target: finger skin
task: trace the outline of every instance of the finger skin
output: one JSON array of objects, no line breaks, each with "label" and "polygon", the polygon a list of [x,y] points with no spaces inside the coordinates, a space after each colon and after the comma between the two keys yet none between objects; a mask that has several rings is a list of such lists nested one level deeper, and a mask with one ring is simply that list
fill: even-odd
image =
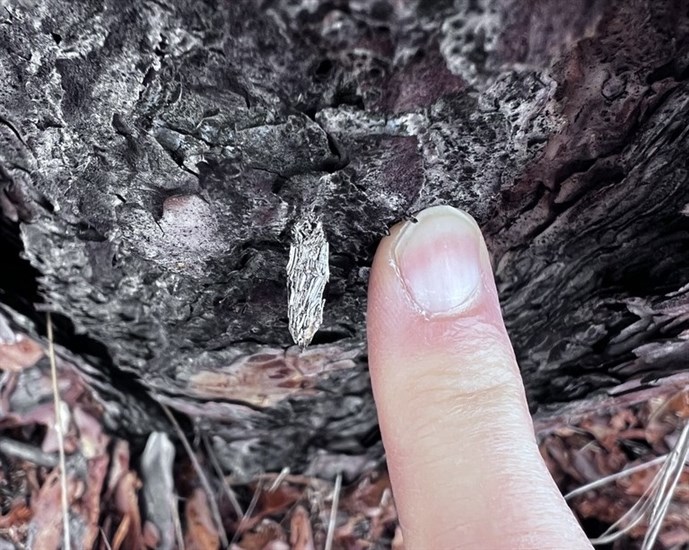
[{"label": "finger skin", "polygon": [[[369,285],[368,334],[370,372],[387,459],[406,550],[534,548],[573,549],[592,548],[549,475],[538,450],[517,364],[503,323],[488,254],[474,220],[468,239],[474,239],[475,250],[466,244],[453,248],[453,242],[437,243],[454,237],[453,233],[418,249],[408,257],[398,251],[402,233],[408,231],[409,222],[395,227],[381,243],[375,257]],[[479,268],[479,284],[468,300],[447,314],[431,314],[411,296],[405,275],[410,270],[422,270],[450,250],[467,256],[449,272],[472,278],[471,266]],[[420,231],[432,216],[454,214],[446,206],[420,213]],[[430,291],[420,299],[433,306],[440,299]]]}]

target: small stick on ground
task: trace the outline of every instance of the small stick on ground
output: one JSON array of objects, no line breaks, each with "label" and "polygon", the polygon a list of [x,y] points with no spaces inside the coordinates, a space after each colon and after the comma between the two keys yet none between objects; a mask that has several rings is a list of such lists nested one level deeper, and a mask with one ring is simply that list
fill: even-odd
[{"label": "small stick on ground", "polygon": [[71,549],[70,542],[69,517],[68,512],[69,510],[67,492],[67,478],[63,428],[61,410],[61,401],[58,388],[56,360],[53,339],[53,329],[50,311],[46,313],[47,331],[49,350],[49,355],[54,403],[55,415],[55,428],[57,436],[59,455],[59,465],[60,469],[62,517],[63,521],[63,542],[65,550]]}]

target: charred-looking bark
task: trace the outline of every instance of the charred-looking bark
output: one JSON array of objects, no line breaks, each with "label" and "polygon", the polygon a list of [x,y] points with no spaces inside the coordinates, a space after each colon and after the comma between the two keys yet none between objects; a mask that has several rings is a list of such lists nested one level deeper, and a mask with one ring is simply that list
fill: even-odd
[{"label": "charred-looking bark", "polygon": [[[468,210],[482,224],[492,255],[507,324],[516,348],[534,415],[544,423],[577,403],[592,407],[601,397],[651,385],[684,368],[689,351],[689,222],[687,218],[689,154],[689,7],[682,1],[543,0],[373,1],[290,1],[104,0],[75,2],[4,0],[0,12],[0,189],[4,315],[30,333],[41,334],[44,307],[62,319],[57,336],[65,351],[81,357],[85,375],[100,394],[111,428],[139,435],[169,426],[156,401],[191,417],[195,429],[209,437],[224,468],[241,477],[286,466],[317,475],[358,472],[382,457],[366,367],[365,304],[368,269],[377,243],[391,223],[430,205],[448,203]],[[288,329],[287,267],[293,227],[307,211],[319,216],[329,245],[330,274],[322,326],[305,352],[294,346]]]}]

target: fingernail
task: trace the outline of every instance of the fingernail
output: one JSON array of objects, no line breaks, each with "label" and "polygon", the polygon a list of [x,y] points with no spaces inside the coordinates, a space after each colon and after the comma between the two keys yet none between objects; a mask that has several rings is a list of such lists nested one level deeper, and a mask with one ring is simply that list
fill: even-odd
[{"label": "fingernail", "polygon": [[449,314],[464,307],[477,294],[481,284],[481,253],[483,246],[480,231],[476,223],[468,214],[449,206],[437,206],[422,211],[417,217],[418,223],[408,222],[398,236],[393,253],[398,272],[410,297],[425,315]]}]

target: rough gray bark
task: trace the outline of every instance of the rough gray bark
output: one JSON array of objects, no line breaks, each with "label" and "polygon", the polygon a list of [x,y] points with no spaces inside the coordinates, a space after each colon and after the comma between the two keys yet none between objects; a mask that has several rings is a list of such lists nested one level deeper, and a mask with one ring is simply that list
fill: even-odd
[{"label": "rough gray bark", "polygon": [[[687,355],[689,247],[687,218],[689,14],[686,2],[641,0],[614,4],[603,0],[357,2],[353,0],[232,2],[186,0],[39,2],[4,2],[0,15],[0,202],[2,206],[3,310],[14,324],[33,334],[41,333],[42,307],[63,315],[59,337],[65,353],[75,355],[105,404],[111,428],[142,435],[166,424],[155,400],[191,416],[199,431],[210,435],[223,465],[242,477],[286,466],[324,476],[343,468],[354,474],[382,456],[366,368],[364,311],[368,270],[375,247],[389,224],[432,204],[449,203],[470,211],[483,227],[493,256],[507,324],[515,345],[534,413],[545,423],[577,399],[589,406],[601,395],[625,391],[683,369]],[[330,247],[330,272],[323,326],[305,353],[292,346],[287,324],[286,266],[292,225],[312,207],[321,213]]]}]

